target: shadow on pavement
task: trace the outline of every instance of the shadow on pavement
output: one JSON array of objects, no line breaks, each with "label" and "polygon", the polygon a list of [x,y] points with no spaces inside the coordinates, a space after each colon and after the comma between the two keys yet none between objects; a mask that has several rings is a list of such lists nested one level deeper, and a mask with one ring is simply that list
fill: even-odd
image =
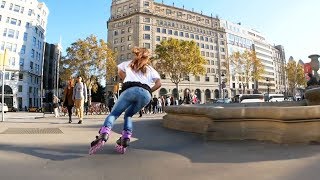
[{"label": "shadow on pavement", "polygon": [[[251,162],[270,161],[296,159],[309,157],[318,154],[320,150],[320,146],[316,145],[305,145],[301,144],[293,145],[287,145],[275,144],[270,142],[248,141],[212,141],[208,142],[204,141],[201,135],[197,134],[183,132],[162,128],[161,119],[154,119],[150,120],[133,118],[136,120],[133,123],[134,128],[133,137],[138,139],[135,141],[131,142],[128,153],[138,153],[137,149],[146,150],[167,152],[180,155],[195,163],[238,163]],[[22,145],[11,145],[1,144],[0,149],[3,151],[13,151],[31,155],[36,157],[58,161],[80,158],[86,156],[88,156],[89,142],[84,142],[86,143],[76,145],[39,147],[38,145],[34,147]],[[99,154],[106,155],[117,154],[114,150],[114,146],[115,142],[108,142]],[[120,133],[123,125],[121,117],[113,127],[113,131]],[[100,122],[99,125],[81,125],[82,131],[87,131],[90,127],[90,131],[100,128]],[[118,134],[114,133],[110,136],[119,136]],[[95,136],[96,134],[92,134],[92,141]]]},{"label": "shadow on pavement", "polygon": [[[190,161],[200,163],[236,163],[253,162],[266,161],[283,160],[303,158],[312,156],[319,153],[320,147],[316,145],[298,144],[293,145],[277,144],[270,142],[264,142],[251,140],[239,141],[204,141],[202,135],[191,133],[177,131],[164,128],[161,123],[161,119],[155,120],[138,120],[133,122],[134,131],[133,132],[133,137],[139,139],[132,142],[129,148],[168,152],[178,154],[190,159]],[[113,131],[121,134],[123,123],[113,125]],[[89,126],[87,127],[99,129],[100,126]]]}]

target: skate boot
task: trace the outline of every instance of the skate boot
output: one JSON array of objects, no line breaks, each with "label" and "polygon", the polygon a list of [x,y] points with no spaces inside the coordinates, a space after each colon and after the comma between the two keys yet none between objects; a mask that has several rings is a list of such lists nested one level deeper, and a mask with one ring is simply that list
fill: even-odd
[{"label": "skate boot", "polygon": [[90,155],[93,154],[103,147],[103,146],[108,139],[109,137],[109,135],[111,131],[111,129],[107,127],[103,126],[99,131],[99,135],[98,137],[97,135],[95,140],[91,142],[91,146],[89,152]]},{"label": "skate boot", "polygon": [[129,146],[130,140],[132,133],[129,131],[124,131],[126,130],[122,131],[122,137],[121,137],[116,141],[116,145],[115,147],[116,151],[122,154],[124,154],[126,150],[127,147]]}]

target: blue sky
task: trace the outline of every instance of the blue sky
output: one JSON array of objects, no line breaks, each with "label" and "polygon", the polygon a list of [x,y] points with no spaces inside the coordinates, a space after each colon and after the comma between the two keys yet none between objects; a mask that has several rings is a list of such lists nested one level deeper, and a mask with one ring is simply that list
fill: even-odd
[{"label": "blue sky", "polygon": [[[163,0],[164,3],[170,5],[174,2],[176,7],[182,7],[184,5],[185,9],[193,9],[198,12],[202,12],[207,15],[213,14],[232,22],[241,22],[243,26],[249,27],[259,31],[265,35],[271,43],[284,45],[286,53],[286,59],[292,56],[297,60],[301,59],[305,62],[309,62],[308,55],[313,54],[320,54],[320,1],[316,0],[307,0],[305,1],[297,0],[207,0]],[[48,7],[50,12],[48,21],[47,32],[47,41],[50,43],[58,43],[61,35],[63,48],[65,49],[78,39],[87,37],[91,34],[95,34],[101,39],[107,40],[107,35],[106,22],[110,15],[110,10],[111,0],[96,0],[92,1],[84,0],[42,0]],[[160,0],[156,0],[156,2],[163,2]]]}]

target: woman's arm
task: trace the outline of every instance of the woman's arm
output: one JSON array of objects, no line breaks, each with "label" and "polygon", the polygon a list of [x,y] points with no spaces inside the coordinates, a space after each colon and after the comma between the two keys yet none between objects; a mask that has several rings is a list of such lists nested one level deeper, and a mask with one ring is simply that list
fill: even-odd
[{"label": "woman's arm", "polygon": [[151,92],[153,92],[160,88],[161,86],[161,81],[162,80],[158,79],[155,81],[155,85],[151,88]]},{"label": "woman's arm", "polygon": [[120,69],[118,67],[118,74],[121,79],[124,80],[126,76],[126,73]]}]

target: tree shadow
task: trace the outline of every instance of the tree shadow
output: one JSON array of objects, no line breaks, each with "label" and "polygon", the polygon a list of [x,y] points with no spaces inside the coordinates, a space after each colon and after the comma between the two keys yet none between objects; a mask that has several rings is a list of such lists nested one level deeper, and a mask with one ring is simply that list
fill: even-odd
[{"label": "tree shadow", "polygon": [[[193,162],[206,163],[236,163],[253,162],[266,161],[283,160],[304,158],[317,154],[320,150],[320,146],[304,144],[295,144],[291,145],[283,144],[278,144],[270,142],[266,142],[253,140],[235,141],[204,141],[202,135],[191,133],[183,132],[167,129],[162,126],[162,119],[156,120],[141,120],[135,121],[133,125],[134,127],[133,137],[139,139],[130,143],[130,148],[157,151],[162,151],[179,154],[189,159]],[[115,124],[113,130],[120,133],[123,125],[122,123],[120,124]]]},{"label": "tree shadow", "polygon": [[[133,136],[133,141],[131,142],[127,153],[131,153],[139,155],[140,150],[148,150],[158,152],[167,152],[179,155],[189,159],[192,163],[239,163],[252,162],[271,161],[295,159],[309,157],[318,154],[320,148],[317,144],[313,145],[297,144],[292,145],[276,144],[271,142],[251,141],[205,141],[201,135],[192,133],[182,132],[164,128],[161,119],[142,119],[134,118],[133,127],[134,127]],[[85,142],[79,144],[42,146],[39,145],[35,146],[4,144],[0,144],[0,149],[4,151],[11,151],[18,152],[49,160],[60,161],[79,158],[87,156],[90,142]],[[76,127],[84,129],[80,131],[88,131],[97,130],[96,134],[92,134],[92,141],[104,121],[100,120],[93,124],[83,124]],[[103,149],[96,154],[103,155],[114,155],[118,154],[114,149],[115,142],[109,141]],[[121,133],[123,125],[123,121],[120,117],[113,127],[114,134],[112,132],[113,139],[117,139]]]}]

